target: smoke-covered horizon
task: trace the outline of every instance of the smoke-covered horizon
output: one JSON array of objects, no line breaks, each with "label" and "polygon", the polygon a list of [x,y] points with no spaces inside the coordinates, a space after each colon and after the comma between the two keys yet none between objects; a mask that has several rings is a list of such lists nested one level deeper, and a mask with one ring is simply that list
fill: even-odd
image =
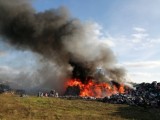
[{"label": "smoke-covered horizon", "polygon": [[[46,88],[48,86],[52,87],[52,85],[61,88],[66,78],[75,76],[73,74],[82,74],[76,72],[85,71],[85,76],[92,76],[96,77],[98,81],[104,81],[113,80],[117,82],[124,82],[125,72],[124,68],[116,68],[116,59],[114,54],[107,44],[105,44],[99,40],[98,36],[94,29],[94,25],[90,23],[83,23],[79,20],[70,16],[68,11],[66,7],[61,7],[57,9],[45,10],[47,11],[37,13],[32,7],[30,3],[25,0],[13,0],[15,1],[7,0],[0,0],[0,34],[2,37],[4,42],[6,42],[10,44],[19,50],[29,50],[36,54],[40,55],[41,60],[39,60],[39,65],[41,69],[36,70],[37,74],[33,73],[29,78],[33,78],[30,80],[25,80],[22,85],[29,89],[31,81],[35,84],[39,84],[37,86]],[[100,67],[105,70],[105,75],[97,75],[96,72],[97,67]],[[18,77],[16,77],[15,83],[19,84],[18,79],[23,79],[29,77],[22,74],[18,74]],[[37,76],[38,78],[45,79],[42,83],[33,82],[35,77],[32,76]],[[77,67],[83,70],[74,72]],[[84,80],[86,78],[83,76]]]}]

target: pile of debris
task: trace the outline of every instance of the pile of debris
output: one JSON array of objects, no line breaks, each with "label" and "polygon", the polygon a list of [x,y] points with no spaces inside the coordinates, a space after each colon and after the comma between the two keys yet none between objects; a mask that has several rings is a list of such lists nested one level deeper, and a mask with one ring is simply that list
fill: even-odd
[{"label": "pile of debris", "polygon": [[158,83],[155,81],[151,83],[145,83],[137,84],[133,87],[135,87],[135,89],[128,89],[127,88],[126,93],[122,94],[117,94],[107,97],[104,98],[100,101],[104,102],[118,104],[123,104],[134,105],[146,107],[149,106],[155,107],[159,107],[160,109],[160,83]]}]

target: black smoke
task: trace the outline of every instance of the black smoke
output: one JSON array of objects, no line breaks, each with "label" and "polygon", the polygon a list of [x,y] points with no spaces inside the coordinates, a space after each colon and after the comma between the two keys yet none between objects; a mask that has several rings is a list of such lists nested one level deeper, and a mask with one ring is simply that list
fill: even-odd
[{"label": "black smoke", "polygon": [[[101,75],[104,79],[108,80],[113,79],[120,82],[122,81],[125,74],[124,70],[120,68],[115,68],[116,59],[111,49],[107,46],[102,44],[97,40],[92,39],[92,33],[94,36],[94,31],[85,24],[74,18],[70,16],[68,11],[65,7],[61,7],[57,9],[53,9],[42,12],[37,12],[31,5],[29,1],[25,0],[0,0],[0,34],[4,41],[12,45],[16,48],[20,50],[29,50],[37,54],[41,55],[44,59],[44,61],[48,61],[52,63],[57,67],[57,71],[61,72],[61,77],[73,77],[77,78],[77,77],[81,78],[82,82],[86,82],[85,81],[87,77],[92,77],[96,76],[96,70],[99,65],[107,72],[108,77]],[[46,79],[46,84],[48,81]]]}]

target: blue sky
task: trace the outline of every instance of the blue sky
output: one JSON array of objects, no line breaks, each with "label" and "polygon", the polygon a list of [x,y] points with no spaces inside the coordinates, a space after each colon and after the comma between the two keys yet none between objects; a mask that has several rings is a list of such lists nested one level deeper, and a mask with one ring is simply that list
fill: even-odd
[{"label": "blue sky", "polygon": [[[99,0],[32,0],[32,5],[38,12],[60,7],[61,6],[65,6],[69,9],[71,16],[79,19],[83,22],[91,21],[97,26],[99,26],[95,28],[101,33],[101,37],[104,41],[108,41],[111,48],[114,52],[117,57],[118,65],[125,67],[127,71],[129,79],[138,82],[150,82],[155,80],[160,82],[160,55],[159,57],[160,52],[159,48],[160,44],[160,22],[159,24],[160,18],[160,0]],[[36,61],[34,56],[31,52],[27,51],[20,51],[13,48],[6,43],[0,42],[0,64],[1,68],[9,69],[22,69],[24,66],[29,69],[35,65]]]}]

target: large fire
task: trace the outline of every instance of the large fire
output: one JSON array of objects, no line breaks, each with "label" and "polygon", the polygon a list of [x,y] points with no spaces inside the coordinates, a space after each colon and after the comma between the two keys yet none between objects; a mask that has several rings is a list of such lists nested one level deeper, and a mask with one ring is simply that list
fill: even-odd
[{"label": "large fire", "polygon": [[78,87],[80,91],[79,96],[84,97],[94,97],[101,98],[99,97],[111,96],[112,94],[123,93],[124,93],[125,89],[124,90],[124,85],[120,84],[122,85],[117,86],[113,84],[106,83],[104,82],[98,83],[92,80],[89,80],[86,84],[82,83],[79,79],[69,79],[66,84],[67,89],[69,87]]}]

